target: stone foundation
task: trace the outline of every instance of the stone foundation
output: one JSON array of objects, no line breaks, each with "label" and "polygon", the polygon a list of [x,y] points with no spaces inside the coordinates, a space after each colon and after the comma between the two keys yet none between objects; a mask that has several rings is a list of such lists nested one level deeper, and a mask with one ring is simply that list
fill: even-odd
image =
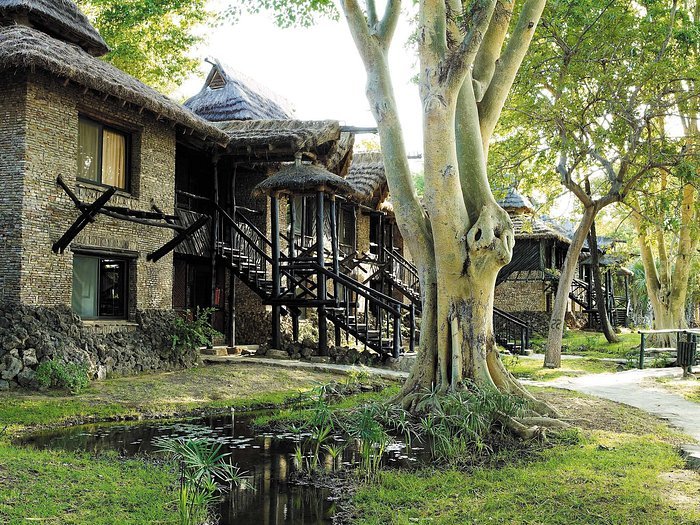
[{"label": "stone foundation", "polygon": [[172,340],[174,312],[157,310],[136,311],[136,323],[118,322],[83,322],[66,307],[46,307],[6,306],[0,305],[0,390],[21,386],[31,388],[37,387],[34,377],[35,371],[40,363],[49,360],[86,364],[93,379],[101,379],[109,375],[128,375],[144,371],[171,370],[193,365],[197,358],[196,348],[182,354],[172,349]]}]

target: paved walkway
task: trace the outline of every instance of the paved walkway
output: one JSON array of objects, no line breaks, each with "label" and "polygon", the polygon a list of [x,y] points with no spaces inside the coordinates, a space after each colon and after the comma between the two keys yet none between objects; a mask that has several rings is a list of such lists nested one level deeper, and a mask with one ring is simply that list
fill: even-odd
[{"label": "paved walkway", "polygon": [[[547,382],[528,382],[529,384],[573,390],[632,406],[643,410],[667,421],[673,426],[692,437],[696,442],[700,443],[700,404],[689,401],[681,396],[643,383],[647,379],[666,378],[681,379],[682,373],[681,368],[665,368],[661,369],[637,369],[614,373],[597,374],[575,377],[563,377]],[[700,468],[700,447],[696,444],[688,444],[681,447],[690,464],[695,468]]]}]

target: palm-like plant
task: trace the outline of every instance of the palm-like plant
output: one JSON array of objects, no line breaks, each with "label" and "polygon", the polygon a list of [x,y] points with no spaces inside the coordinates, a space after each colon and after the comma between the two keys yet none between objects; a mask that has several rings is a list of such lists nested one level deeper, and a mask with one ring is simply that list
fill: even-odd
[{"label": "palm-like plant", "polygon": [[179,462],[180,468],[178,499],[179,525],[200,525],[208,520],[211,509],[222,491],[222,484],[227,486],[229,490],[239,487],[251,487],[240,468],[232,464],[229,459],[230,454],[222,452],[222,445],[207,439],[161,438],[154,443],[160,451],[169,455]]}]

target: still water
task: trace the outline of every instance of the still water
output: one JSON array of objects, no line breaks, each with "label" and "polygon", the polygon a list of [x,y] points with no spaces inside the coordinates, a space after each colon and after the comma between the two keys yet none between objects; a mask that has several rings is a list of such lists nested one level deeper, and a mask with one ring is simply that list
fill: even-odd
[{"label": "still water", "polygon": [[[40,448],[52,448],[93,453],[116,451],[125,456],[150,455],[156,452],[153,442],[155,438],[170,437],[208,438],[222,444],[222,450],[231,454],[231,461],[249,474],[248,480],[255,490],[237,489],[224,497],[218,510],[221,525],[321,525],[333,523],[331,519],[336,511],[336,504],[332,489],[292,483],[290,479],[295,470],[293,456],[298,444],[307,438],[309,434],[275,433],[255,433],[248,417],[220,416],[193,420],[126,424],[87,425],[52,431],[36,433],[23,440],[22,443]],[[389,446],[383,460],[386,465],[408,466],[419,459],[420,449],[414,448],[409,454],[403,442],[397,441]],[[331,456],[323,456],[319,461],[328,469],[340,469],[352,467],[359,461],[355,448],[348,445],[334,466]],[[346,445],[340,436],[334,436],[334,445]]]}]

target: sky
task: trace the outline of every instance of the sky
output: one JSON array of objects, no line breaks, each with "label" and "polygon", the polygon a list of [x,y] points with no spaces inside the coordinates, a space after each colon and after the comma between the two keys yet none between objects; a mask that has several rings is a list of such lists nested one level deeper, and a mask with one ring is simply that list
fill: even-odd
[{"label": "sky", "polygon": [[[345,21],[342,17],[338,21],[320,20],[314,27],[282,29],[275,27],[271,15],[245,15],[236,25],[226,24],[219,27],[207,27],[204,31],[206,42],[194,51],[194,56],[202,60],[200,70],[189,78],[175,93],[176,98],[189,97],[199,91],[211,66],[203,61],[207,57],[218,58],[290,101],[295,109],[297,118],[310,120],[333,119],[350,126],[374,127],[375,123],[365,96],[365,71]],[[406,12],[393,41],[390,57],[394,86],[408,152],[416,153],[422,150],[421,116],[418,87],[410,81],[415,72],[415,52],[406,48],[409,33]],[[215,0],[211,7],[218,7]]]}]

